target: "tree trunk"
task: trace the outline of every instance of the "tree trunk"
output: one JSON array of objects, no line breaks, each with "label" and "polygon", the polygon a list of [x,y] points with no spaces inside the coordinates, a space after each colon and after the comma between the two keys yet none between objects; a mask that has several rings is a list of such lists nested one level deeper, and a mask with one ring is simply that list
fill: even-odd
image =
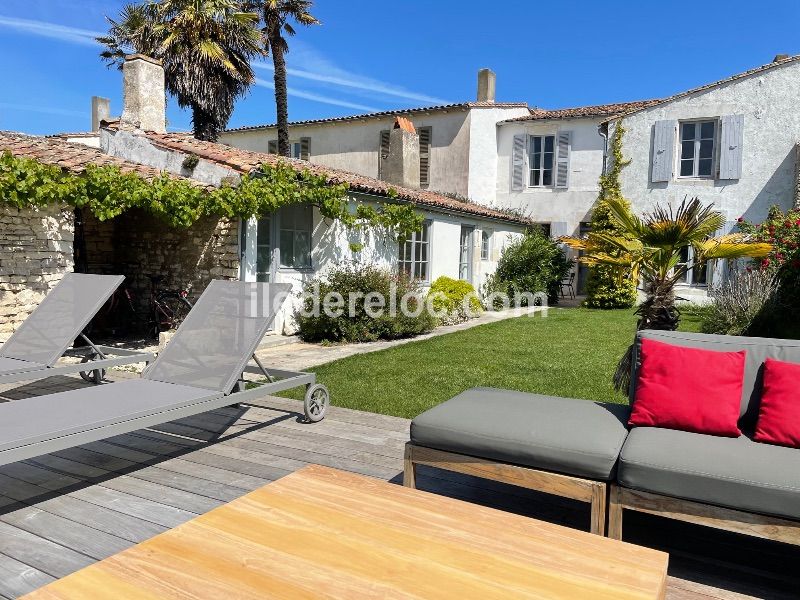
[{"label": "tree trunk", "polygon": [[277,121],[278,143],[278,154],[287,157],[291,156],[289,140],[288,123],[288,110],[286,68],[285,57],[282,48],[279,32],[276,37],[275,35],[270,36],[270,47],[272,51],[274,70],[274,80]]},{"label": "tree trunk", "polygon": [[673,331],[677,329],[680,319],[680,313],[675,304],[674,286],[664,282],[647,282],[645,291],[648,296],[636,312],[640,317],[637,328],[638,330],[649,329]]},{"label": "tree trunk", "polygon": [[197,105],[192,106],[192,116],[193,134],[195,138],[206,141],[217,142],[220,127],[214,118]]}]

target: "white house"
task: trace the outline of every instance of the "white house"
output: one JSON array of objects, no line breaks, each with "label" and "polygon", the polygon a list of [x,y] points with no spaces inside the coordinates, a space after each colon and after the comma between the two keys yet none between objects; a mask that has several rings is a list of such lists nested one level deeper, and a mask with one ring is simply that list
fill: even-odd
[{"label": "white house", "polygon": [[[293,156],[317,164],[345,170],[378,179],[386,179],[384,163],[389,153],[389,136],[397,116],[411,119],[419,136],[419,179],[414,187],[455,195],[489,205],[494,194],[497,147],[496,126],[501,121],[531,114],[526,102],[495,103],[495,74],[487,69],[479,71],[477,100],[473,102],[374,113],[344,117],[294,122],[290,124],[290,140]],[[237,128],[222,133],[219,141],[239,148],[261,152],[277,152],[277,127],[273,124]]]},{"label": "white house", "polygon": [[[386,127],[393,115],[406,115],[423,133],[428,126],[431,137],[420,136],[421,186],[466,196],[483,205],[515,211],[545,225],[553,236],[585,233],[598,192],[598,180],[606,165],[608,140],[620,118],[625,121],[624,155],[633,162],[622,173],[623,192],[637,212],[645,212],[657,202],[675,204],[686,196],[699,198],[725,213],[729,231],[738,217],[761,221],[773,203],[788,208],[798,201],[797,147],[800,137],[800,58],[778,55],[773,62],[717,82],[662,99],[553,110],[526,107],[525,103],[494,103],[494,74],[484,69],[479,75],[478,102],[290,124],[291,139],[309,144],[304,158],[320,164],[343,165],[360,173],[383,178],[380,147],[387,141]],[[242,128],[225,133],[225,142],[236,146],[269,148],[276,135],[274,126]],[[722,264],[706,272],[689,274],[685,286],[701,293],[721,272]]]}]

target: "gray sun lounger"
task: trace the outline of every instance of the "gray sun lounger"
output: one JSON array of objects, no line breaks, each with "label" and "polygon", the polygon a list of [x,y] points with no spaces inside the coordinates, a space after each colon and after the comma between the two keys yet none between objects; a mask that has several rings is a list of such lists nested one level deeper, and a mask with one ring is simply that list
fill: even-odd
[{"label": "gray sun lounger", "polygon": [[[212,281],[166,347],[138,379],[35,397],[0,404],[0,465],[22,460],[235,404],[254,404],[260,397],[304,384],[310,393],[325,387],[315,384],[314,374],[272,370],[269,374],[260,364],[249,368],[248,363],[291,288],[289,284],[250,283],[230,281]],[[250,389],[243,389],[244,372],[262,374],[270,382]]]},{"label": "gray sun lounger", "polygon": [[[139,362],[150,362],[154,356],[150,354],[93,344],[83,332],[91,320],[123,281],[124,276],[117,276],[67,273],[5,343],[0,348],[0,384],[5,384],[42,379],[53,376],[80,372],[88,380],[99,384],[106,368]],[[80,357],[83,362],[72,364],[56,364],[64,356]],[[69,348],[80,336],[88,346],[75,348]]]}]

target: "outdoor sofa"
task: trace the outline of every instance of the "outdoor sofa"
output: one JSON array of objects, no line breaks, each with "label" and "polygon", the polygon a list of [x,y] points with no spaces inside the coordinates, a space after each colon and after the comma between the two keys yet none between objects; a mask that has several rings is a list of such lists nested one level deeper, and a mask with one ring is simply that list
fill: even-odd
[{"label": "outdoor sofa", "polygon": [[[421,464],[491,479],[591,503],[591,532],[622,539],[623,509],[638,511],[745,534],[800,545],[800,448],[755,441],[753,437],[759,413],[765,360],[771,359],[788,363],[800,363],[800,341],[712,335],[644,330],[637,335],[633,363],[631,401],[636,395],[643,339],[680,347],[729,352],[746,351],[738,425],[742,436],[726,437],[653,426],[628,427],[630,407],[487,388],[471,389],[413,419],[410,440],[406,448],[404,484],[415,488],[416,466]],[[800,404],[800,379],[792,400]]]}]

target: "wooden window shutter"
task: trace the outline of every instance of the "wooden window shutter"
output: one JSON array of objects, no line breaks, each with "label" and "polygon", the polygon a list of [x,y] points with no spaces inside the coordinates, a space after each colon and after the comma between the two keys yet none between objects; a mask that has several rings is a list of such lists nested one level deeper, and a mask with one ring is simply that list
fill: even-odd
[{"label": "wooden window shutter", "polygon": [[311,138],[307,137],[302,137],[300,140],[300,159],[308,161],[310,157],[310,148]]},{"label": "wooden window shutter", "polygon": [[743,137],[744,115],[724,115],[721,119],[721,124],[719,164],[719,179],[733,180],[741,178],[742,164],[742,153]]},{"label": "wooden window shutter", "polygon": [[382,177],[383,162],[388,157],[390,149],[390,130],[381,130],[379,139],[378,172],[378,178],[381,179]]},{"label": "wooden window shutter", "polygon": [[557,138],[557,148],[556,169],[555,188],[569,188],[571,141],[572,131],[559,131]]},{"label": "wooden window shutter", "polygon": [[677,125],[676,120],[661,120],[654,123],[654,131],[651,179],[652,182],[667,182],[671,180],[674,166],[675,134]]},{"label": "wooden window shutter", "polygon": [[419,139],[420,161],[420,187],[428,187],[430,179],[430,159],[432,132],[432,127],[422,127],[418,129]]},{"label": "wooden window shutter", "polygon": [[277,140],[270,140],[268,143],[268,153],[273,154],[277,154],[278,152],[278,144]]},{"label": "wooden window shutter", "polygon": [[511,186],[513,191],[520,191],[524,189],[525,185],[525,154],[528,135],[514,135],[513,139],[512,158],[512,177]]}]

